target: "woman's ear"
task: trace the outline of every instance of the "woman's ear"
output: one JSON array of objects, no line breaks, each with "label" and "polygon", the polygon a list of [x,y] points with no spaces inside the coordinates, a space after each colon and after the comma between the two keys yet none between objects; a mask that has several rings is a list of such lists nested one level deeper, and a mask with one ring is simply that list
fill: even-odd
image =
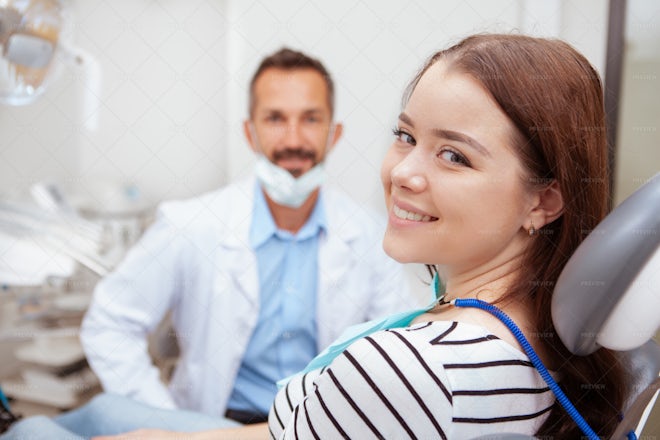
[{"label": "woman's ear", "polygon": [[528,230],[532,225],[536,230],[552,222],[562,215],[564,207],[564,201],[562,192],[557,181],[553,179],[552,183],[537,191],[536,198],[536,203],[529,214],[529,220],[530,224],[526,226]]}]

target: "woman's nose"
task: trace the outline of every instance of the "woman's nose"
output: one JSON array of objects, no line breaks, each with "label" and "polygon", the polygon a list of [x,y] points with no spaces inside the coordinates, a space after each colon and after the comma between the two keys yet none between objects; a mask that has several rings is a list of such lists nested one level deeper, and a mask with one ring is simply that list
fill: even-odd
[{"label": "woman's nose", "polygon": [[422,161],[413,154],[412,153],[407,156],[392,169],[391,174],[392,183],[397,187],[414,192],[420,192],[426,189],[427,183],[424,173],[424,165]]}]

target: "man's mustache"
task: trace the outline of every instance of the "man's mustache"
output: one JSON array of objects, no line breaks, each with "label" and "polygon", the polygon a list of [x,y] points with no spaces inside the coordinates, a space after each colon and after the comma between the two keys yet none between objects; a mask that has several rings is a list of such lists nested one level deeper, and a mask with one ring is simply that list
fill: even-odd
[{"label": "man's mustache", "polygon": [[302,148],[285,148],[278,151],[273,152],[273,162],[276,162],[280,160],[287,159],[296,158],[304,160],[307,159],[311,160],[314,163],[316,163],[316,152],[312,150],[306,150]]}]

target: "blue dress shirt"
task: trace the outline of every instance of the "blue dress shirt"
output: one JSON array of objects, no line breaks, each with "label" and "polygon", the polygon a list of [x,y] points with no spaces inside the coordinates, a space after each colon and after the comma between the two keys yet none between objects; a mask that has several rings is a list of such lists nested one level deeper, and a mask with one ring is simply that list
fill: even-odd
[{"label": "blue dress shirt", "polygon": [[316,300],[318,281],[318,255],[319,237],[323,231],[328,231],[321,193],[308,220],[295,235],[276,227],[261,188],[257,183],[255,190],[253,218],[250,231],[250,245],[255,251],[257,259],[260,293],[260,305],[258,321],[243,358],[228,405],[230,409],[267,414],[277,391],[276,382],[303,369],[317,353]]}]

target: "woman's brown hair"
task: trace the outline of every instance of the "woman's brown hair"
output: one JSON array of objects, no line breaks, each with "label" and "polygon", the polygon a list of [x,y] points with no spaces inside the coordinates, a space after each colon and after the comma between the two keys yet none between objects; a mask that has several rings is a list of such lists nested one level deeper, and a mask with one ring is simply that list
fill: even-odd
[{"label": "woman's brown hair", "polygon": [[[610,196],[602,83],[596,71],[584,57],[564,41],[517,35],[473,35],[448,49],[434,54],[410,84],[404,97],[405,104],[419,81],[429,67],[441,59],[452,69],[468,74],[482,84],[517,128],[512,144],[527,171],[525,184],[540,188],[557,180],[564,199],[564,211],[558,219],[540,228],[530,242],[517,280],[501,301],[513,301],[531,297],[535,308],[535,324],[540,341],[557,362],[561,386],[569,398],[592,427],[601,436],[609,436],[617,425],[624,398],[624,371],[612,352],[602,349],[587,357],[571,355],[555,333],[550,311],[551,298],[555,283],[567,261],[581,242],[607,214]],[[536,435],[557,438],[580,438],[581,430],[557,403]]]}]

